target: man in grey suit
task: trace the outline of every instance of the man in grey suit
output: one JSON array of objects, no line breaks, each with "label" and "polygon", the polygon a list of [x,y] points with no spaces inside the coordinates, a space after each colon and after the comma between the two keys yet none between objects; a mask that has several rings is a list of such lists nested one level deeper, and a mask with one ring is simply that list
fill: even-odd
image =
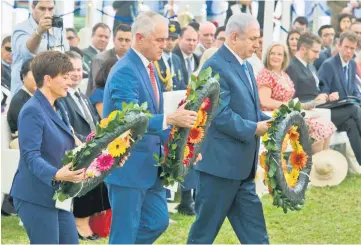
[{"label": "man in grey suit", "polygon": [[91,66],[86,93],[87,96],[90,97],[95,87],[95,79],[99,71],[106,60],[117,57],[119,59],[130,49],[131,45],[131,26],[125,24],[121,24],[115,29],[113,41],[114,45],[114,48],[109,50],[104,51],[96,55],[91,62]]},{"label": "man in grey suit", "polygon": [[83,54],[83,60],[87,67],[83,67],[83,70],[84,69],[89,73],[91,65],[91,61],[95,55],[105,50],[108,45],[111,31],[108,25],[107,25],[103,23],[98,23],[93,27],[92,32],[92,42],[90,46],[89,47],[82,50]]}]

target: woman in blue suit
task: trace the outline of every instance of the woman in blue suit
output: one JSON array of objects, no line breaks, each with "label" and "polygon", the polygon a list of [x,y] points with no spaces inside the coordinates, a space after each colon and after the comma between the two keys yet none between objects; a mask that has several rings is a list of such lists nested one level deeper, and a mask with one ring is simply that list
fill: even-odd
[{"label": "woman in blue suit", "polygon": [[68,73],[73,70],[72,64],[65,54],[54,51],[39,53],[32,62],[31,69],[38,88],[32,98],[25,104],[20,113],[18,123],[20,154],[19,166],[14,178],[11,192],[16,210],[23,223],[31,243],[36,244],[78,244],[77,231],[72,213],[55,207],[55,202],[52,198],[60,181],[78,182],[84,179],[84,169],[71,171],[71,164],[63,166],[61,162],[65,152],[75,147],[73,135],[64,109],[57,99],[66,96],[71,83]]}]

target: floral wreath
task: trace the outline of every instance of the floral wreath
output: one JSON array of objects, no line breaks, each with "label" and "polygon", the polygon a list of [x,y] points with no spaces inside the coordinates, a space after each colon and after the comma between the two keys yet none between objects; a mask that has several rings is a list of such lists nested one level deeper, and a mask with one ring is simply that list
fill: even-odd
[{"label": "floral wreath", "polygon": [[[262,141],[267,151],[263,152],[260,157],[260,165],[265,170],[264,175],[264,183],[268,188],[269,192],[273,197],[273,205],[283,208],[285,214],[288,209],[292,210],[300,210],[304,203],[305,193],[309,180],[309,174],[311,170],[312,162],[312,152],[311,147],[313,140],[309,135],[309,131],[304,118],[305,114],[301,112],[301,102],[290,101],[288,105],[281,105],[281,107],[273,112],[273,121],[270,122],[268,132],[262,137]],[[290,144],[292,151],[289,155],[289,164],[286,157],[286,150]]]},{"label": "floral wreath", "polygon": [[78,197],[83,196],[102,182],[110,173],[113,169],[119,166],[119,163],[123,161],[125,157],[130,155],[130,150],[144,134],[148,125],[148,119],[152,116],[147,110],[147,103],[144,103],[140,106],[131,102],[130,104],[122,103],[122,110],[115,110],[106,118],[102,119],[96,128],[96,132],[93,132],[88,135],[86,142],[67,152],[62,160],[63,166],[72,162],[72,170],[76,170],[86,168],[86,175],[87,179],[79,183],[65,182],[61,182],[59,188],[54,195],[52,199],[62,201],[71,197]]},{"label": "floral wreath", "polygon": [[198,77],[192,75],[191,80],[187,88],[186,99],[182,100],[179,105],[180,106],[187,102],[185,109],[189,110],[196,111],[198,115],[195,125],[191,128],[182,128],[175,126],[172,129],[168,141],[165,145],[164,150],[164,156],[160,158],[154,153],[154,157],[158,163],[157,166],[161,167],[161,177],[165,186],[172,185],[176,182],[183,182],[184,177],[192,166],[197,156],[200,151],[209,126],[212,120],[219,102],[220,88],[218,74],[211,78],[212,72],[211,66],[201,71]]}]

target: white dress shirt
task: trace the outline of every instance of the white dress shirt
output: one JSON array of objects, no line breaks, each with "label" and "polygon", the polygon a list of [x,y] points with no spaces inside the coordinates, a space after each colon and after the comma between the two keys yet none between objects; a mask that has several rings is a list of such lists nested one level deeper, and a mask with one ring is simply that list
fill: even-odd
[{"label": "white dress shirt", "polygon": [[296,55],[295,57],[306,67],[307,70],[308,68],[312,74],[316,82],[316,86],[319,87],[319,79],[315,71],[313,70],[315,69],[309,69],[309,68],[307,62],[302,59]]},{"label": "white dress shirt", "polygon": [[[81,112],[84,118],[86,118],[86,116],[82,106],[79,101],[79,100],[75,94],[75,92],[78,92],[80,94],[82,94],[81,93],[78,88],[70,88],[69,86],[68,91],[74,101]],[[87,112],[89,115],[93,115],[92,114],[87,106],[86,107]],[[85,105],[87,105],[87,104],[80,95],[80,99],[83,101],[84,106]]]},{"label": "white dress shirt", "polygon": [[[245,62],[245,60],[244,60],[237,55],[225,42],[224,45],[236,58],[242,67]],[[249,80],[250,85],[253,90],[253,85],[251,80]],[[246,73],[246,75],[248,79],[248,75]],[[249,75],[250,77],[250,74]]]},{"label": "white dress shirt", "polygon": [[190,58],[191,64],[191,68],[193,72],[195,69],[195,63],[193,55],[193,53],[189,55],[186,54],[181,50],[185,63],[186,65],[187,63],[187,59]]}]

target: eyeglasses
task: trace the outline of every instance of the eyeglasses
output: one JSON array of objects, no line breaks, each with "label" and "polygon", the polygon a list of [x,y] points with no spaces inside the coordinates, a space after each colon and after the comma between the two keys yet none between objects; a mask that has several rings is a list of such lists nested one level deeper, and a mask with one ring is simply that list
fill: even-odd
[{"label": "eyeglasses", "polygon": [[4,47],[7,52],[12,52],[12,48],[8,46],[6,46]]},{"label": "eyeglasses", "polygon": [[315,50],[311,48],[308,49],[310,50],[316,54],[319,54],[321,52],[319,50]]}]

